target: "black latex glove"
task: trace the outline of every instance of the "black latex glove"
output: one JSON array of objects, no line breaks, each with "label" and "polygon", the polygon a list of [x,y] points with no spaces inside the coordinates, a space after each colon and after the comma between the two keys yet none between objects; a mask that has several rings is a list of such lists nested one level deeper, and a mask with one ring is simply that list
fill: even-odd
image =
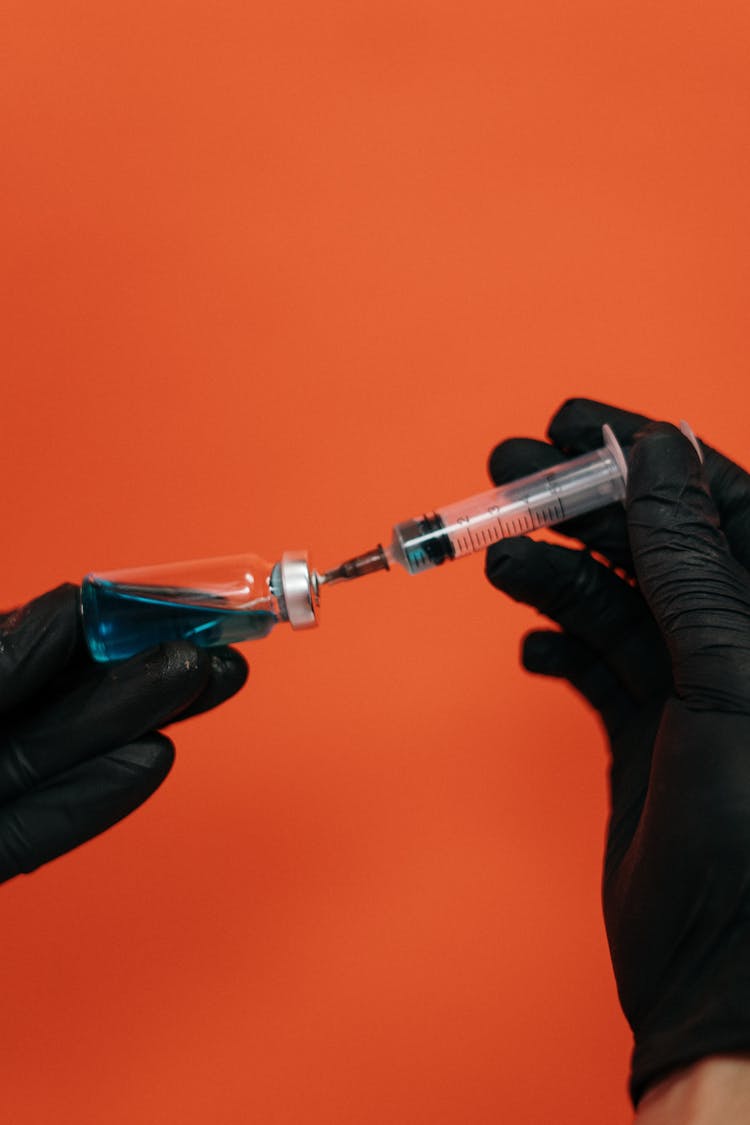
[{"label": "black latex glove", "polygon": [[65,584],[0,618],[0,882],[32,870],[105,830],[143,803],[166,777],[174,759],[174,746],[155,729],[214,707],[234,694],[245,682],[248,667],[240,654],[229,648],[202,650],[187,642],[173,642],[118,664],[96,665],[86,653],[78,610],[78,588]]},{"label": "black latex glove", "polygon": [[[493,585],[548,616],[562,631],[534,631],[524,639],[522,660],[528,670],[569,680],[601,716],[611,747],[611,809],[603,876],[604,915],[620,1000],[635,1035],[630,1090],[635,1105],[648,1086],[672,1070],[712,1054],[750,1049],[750,475],[706,445],[704,467],[690,444],[674,427],[588,400],[570,400],[554,417],[547,433],[553,444],[518,438],[498,445],[490,459],[491,476],[498,485],[600,446],[602,423],[609,422],[622,444],[633,444],[626,502],[563,524],[557,529],[586,545],[584,551],[520,538],[499,543],[487,553],[487,574]],[[609,567],[592,557],[591,550],[611,561]]]}]

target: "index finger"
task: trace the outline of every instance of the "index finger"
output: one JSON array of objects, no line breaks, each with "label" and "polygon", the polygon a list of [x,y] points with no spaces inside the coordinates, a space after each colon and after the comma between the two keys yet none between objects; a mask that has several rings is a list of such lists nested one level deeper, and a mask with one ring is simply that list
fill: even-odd
[{"label": "index finger", "polygon": [[600,447],[602,443],[602,426],[610,424],[620,444],[631,444],[637,432],[652,419],[645,415],[628,411],[611,405],[584,398],[570,398],[556,411],[548,426],[547,437],[560,450],[571,455],[578,455]]}]

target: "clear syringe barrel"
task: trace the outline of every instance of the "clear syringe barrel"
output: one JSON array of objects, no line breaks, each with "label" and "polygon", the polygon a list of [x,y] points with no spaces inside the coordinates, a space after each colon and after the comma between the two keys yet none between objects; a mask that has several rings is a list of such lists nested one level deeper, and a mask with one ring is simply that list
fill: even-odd
[{"label": "clear syringe barrel", "polygon": [[604,445],[599,449],[453,504],[442,507],[431,513],[395,525],[393,539],[386,553],[389,561],[400,565],[413,575],[450,560],[483,550],[501,539],[525,534],[543,527],[553,525],[624,499],[627,479],[627,468],[623,452],[610,428],[605,426],[603,431]]}]

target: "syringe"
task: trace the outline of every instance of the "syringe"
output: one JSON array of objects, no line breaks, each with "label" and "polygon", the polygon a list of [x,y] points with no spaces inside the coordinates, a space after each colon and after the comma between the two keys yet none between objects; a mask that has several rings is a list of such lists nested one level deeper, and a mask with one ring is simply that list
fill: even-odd
[{"label": "syringe", "polygon": [[[411,574],[417,574],[448,561],[483,550],[502,539],[520,535],[582,515],[625,498],[628,471],[625,455],[611,428],[603,426],[603,447],[499,487],[395,525],[389,547],[379,546],[353,558],[317,577],[318,584],[329,584],[358,577],[397,565]],[[702,457],[699,445],[689,425],[683,421],[680,427]]]}]

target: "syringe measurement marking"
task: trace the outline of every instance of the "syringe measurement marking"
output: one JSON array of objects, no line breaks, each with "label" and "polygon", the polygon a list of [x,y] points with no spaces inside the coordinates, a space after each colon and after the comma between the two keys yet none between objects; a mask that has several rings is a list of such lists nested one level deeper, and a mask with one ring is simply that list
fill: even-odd
[{"label": "syringe measurement marking", "polygon": [[527,501],[528,510],[513,517],[503,517],[498,514],[501,509],[496,507],[488,507],[486,516],[493,518],[495,526],[484,524],[471,528],[471,517],[458,517],[455,523],[464,527],[465,531],[452,538],[456,554],[460,556],[489,546],[505,537],[522,535],[541,526],[560,522],[565,518],[562,502],[556,497],[539,506],[534,505],[532,501]]},{"label": "syringe measurement marking", "polygon": [[540,523],[547,524],[552,524],[560,522],[564,519],[564,514],[559,503],[556,507],[551,505],[550,507],[540,510],[541,519]]}]

